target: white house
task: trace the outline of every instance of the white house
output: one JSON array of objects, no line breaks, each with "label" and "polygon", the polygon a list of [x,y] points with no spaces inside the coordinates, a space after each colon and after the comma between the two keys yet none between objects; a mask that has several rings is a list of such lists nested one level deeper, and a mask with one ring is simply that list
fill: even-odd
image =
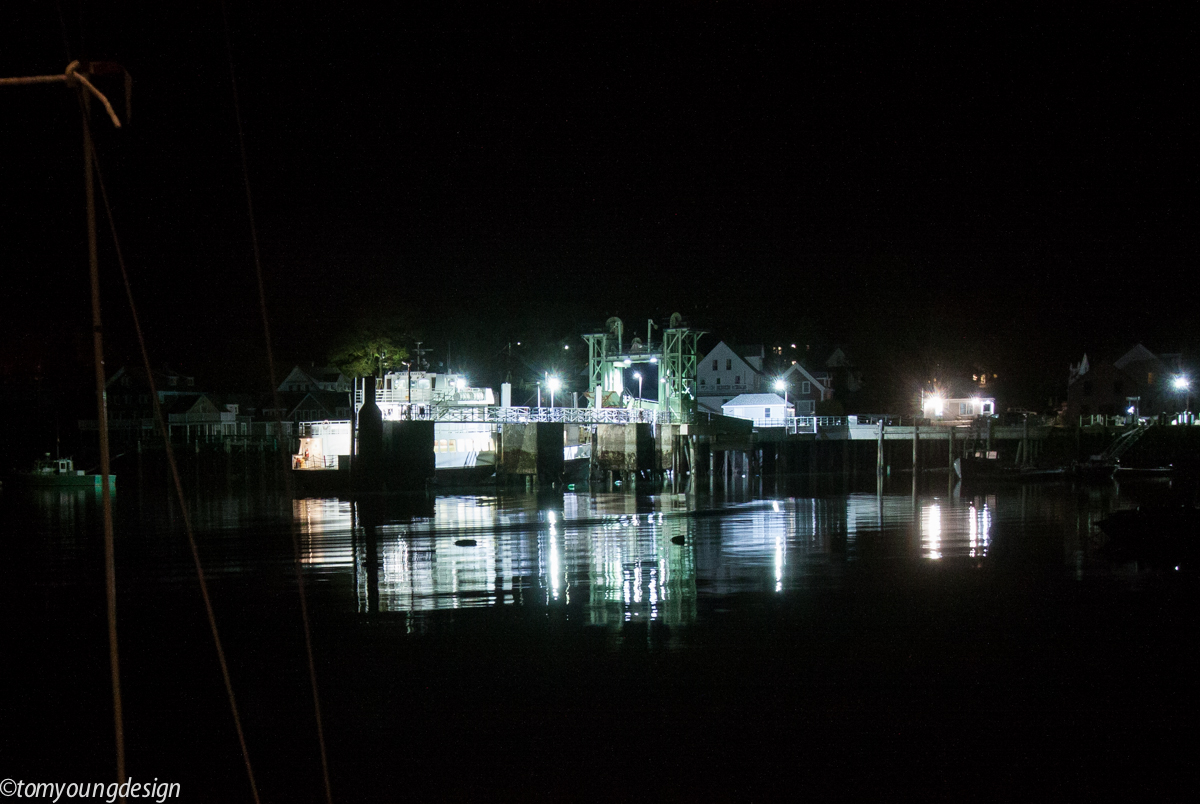
[{"label": "white house", "polygon": [[795,416],[794,407],[777,394],[741,394],[722,406],[722,411],[725,416],[751,420],[756,427],[786,426],[785,418]]},{"label": "white house", "polygon": [[995,399],[990,397],[947,398],[934,394],[927,394],[922,396],[922,417],[937,421],[951,422],[969,420],[981,416],[992,416],[995,412]]},{"label": "white house", "polygon": [[762,355],[753,356],[741,357],[722,340],[700,360],[697,369],[697,403],[701,409],[720,414],[724,405],[741,394],[754,394],[767,390],[766,381],[762,372]]}]

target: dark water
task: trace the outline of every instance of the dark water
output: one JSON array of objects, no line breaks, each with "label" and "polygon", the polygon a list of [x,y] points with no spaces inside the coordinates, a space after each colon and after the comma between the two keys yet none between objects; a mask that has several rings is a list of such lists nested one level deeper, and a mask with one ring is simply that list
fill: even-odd
[{"label": "dark water", "polygon": [[[324,796],[288,524],[298,531],[335,800],[352,802],[427,799],[759,799],[808,794],[922,799],[1081,798],[1121,790],[1160,799],[1186,791],[1197,775],[1189,741],[1196,717],[1195,583],[1189,571],[1107,561],[1093,523],[1110,511],[1195,494],[1168,481],[1104,487],[1015,486],[965,492],[933,477],[924,487],[742,486],[728,494],[518,493],[405,498],[288,500],[270,476],[196,483],[189,503],[247,737],[250,758],[264,801],[318,801]],[[0,492],[4,667],[0,776],[37,781],[107,781],[114,772],[98,499],[91,492]],[[179,781],[186,801],[250,801],[249,786],[177,508],[162,481],[124,478],[116,500],[120,632],[130,774],[136,780]]]}]

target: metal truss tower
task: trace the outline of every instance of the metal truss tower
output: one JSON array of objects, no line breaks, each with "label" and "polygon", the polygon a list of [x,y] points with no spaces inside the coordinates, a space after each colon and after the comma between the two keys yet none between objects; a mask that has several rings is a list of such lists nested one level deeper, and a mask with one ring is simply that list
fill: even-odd
[{"label": "metal truss tower", "polygon": [[686,420],[685,414],[694,411],[697,388],[698,360],[698,343],[705,331],[681,327],[672,327],[664,330],[662,361],[668,388],[670,407],[673,414],[679,413],[679,421]]},{"label": "metal truss tower", "polygon": [[[609,331],[582,335],[589,347],[589,390],[594,392],[597,387],[605,391],[622,391],[620,380],[622,368],[641,363],[657,363],[663,387],[663,393],[658,402],[658,410],[670,413],[672,421],[686,421],[694,410],[697,390],[698,344],[705,331],[680,326],[680,317],[676,314],[671,317],[670,326],[663,329],[663,340],[660,344],[645,343],[635,340],[626,347],[622,342],[622,323],[616,319],[609,319]],[[649,322],[647,337],[651,334],[653,324]]]}]

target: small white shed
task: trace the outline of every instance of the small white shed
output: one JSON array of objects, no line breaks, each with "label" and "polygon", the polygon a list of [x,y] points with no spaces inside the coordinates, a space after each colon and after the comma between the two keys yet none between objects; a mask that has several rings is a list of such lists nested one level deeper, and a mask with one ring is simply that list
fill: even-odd
[{"label": "small white shed", "polygon": [[758,427],[785,426],[786,418],[795,416],[794,407],[783,398],[775,394],[742,394],[722,405],[723,414],[727,416],[751,420]]}]

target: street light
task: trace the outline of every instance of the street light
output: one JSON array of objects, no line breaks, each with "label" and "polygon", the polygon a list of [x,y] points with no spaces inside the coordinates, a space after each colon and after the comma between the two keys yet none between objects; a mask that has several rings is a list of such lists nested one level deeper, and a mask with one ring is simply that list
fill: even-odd
[{"label": "street light", "polygon": [[1187,422],[1190,417],[1190,382],[1187,377],[1182,375],[1174,378],[1172,384],[1175,390],[1186,392],[1185,403],[1185,414],[1184,421]]},{"label": "street light", "polygon": [[557,376],[549,376],[547,379],[547,386],[550,392],[550,407],[554,408],[554,395],[561,387],[561,382]]},{"label": "street light", "polygon": [[775,381],[774,385],[775,391],[783,391],[785,400],[785,409],[788,402],[788,395],[787,384],[783,378],[780,378]]},{"label": "street light", "polygon": [[634,376],[638,381],[639,386],[638,403],[638,408],[641,409],[642,387],[642,374],[639,372],[634,372]]}]

